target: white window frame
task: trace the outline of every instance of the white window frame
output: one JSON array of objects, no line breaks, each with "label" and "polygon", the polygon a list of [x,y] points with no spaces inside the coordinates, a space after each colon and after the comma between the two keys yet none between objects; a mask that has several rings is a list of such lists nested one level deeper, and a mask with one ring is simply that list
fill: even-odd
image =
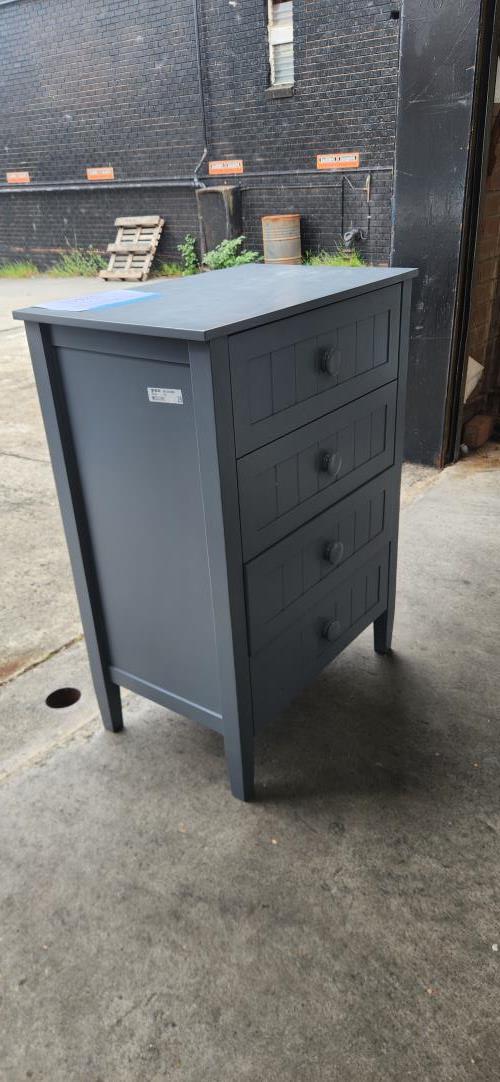
[{"label": "white window frame", "polygon": [[276,82],[274,55],[274,47],[283,44],[293,44],[294,39],[293,22],[293,0],[292,1],[292,9],[290,21],[285,24],[278,24],[274,22],[274,13],[275,5],[274,0],[267,0],[268,4],[268,32],[271,86],[280,86],[293,85],[293,79],[291,83]]}]

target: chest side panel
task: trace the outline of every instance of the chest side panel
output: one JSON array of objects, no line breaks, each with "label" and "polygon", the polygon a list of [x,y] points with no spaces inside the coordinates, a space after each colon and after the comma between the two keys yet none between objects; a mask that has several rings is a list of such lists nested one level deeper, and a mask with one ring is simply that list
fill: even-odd
[{"label": "chest side panel", "polygon": [[[126,355],[127,341],[123,335],[115,351],[99,352],[97,335],[92,350],[86,335],[85,348],[55,345],[72,443],[76,453],[81,494],[103,609],[111,666],[175,696],[217,713],[220,709],[220,700],[213,613],[190,373],[183,344],[169,344],[166,361]],[[173,361],[177,349],[180,363]]]}]

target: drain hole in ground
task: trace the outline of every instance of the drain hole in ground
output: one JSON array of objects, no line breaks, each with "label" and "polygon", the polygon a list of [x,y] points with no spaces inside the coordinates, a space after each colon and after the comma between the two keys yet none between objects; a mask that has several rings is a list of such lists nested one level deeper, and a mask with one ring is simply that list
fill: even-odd
[{"label": "drain hole in ground", "polygon": [[48,707],[54,709],[59,709],[71,706],[78,702],[81,697],[81,693],[79,689],[71,687],[63,687],[55,690],[48,695],[45,702]]}]

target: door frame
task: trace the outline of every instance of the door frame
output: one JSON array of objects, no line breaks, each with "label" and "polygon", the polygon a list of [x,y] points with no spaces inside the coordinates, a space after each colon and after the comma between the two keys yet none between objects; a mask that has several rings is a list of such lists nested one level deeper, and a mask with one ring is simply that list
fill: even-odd
[{"label": "door frame", "polygon": [[467,368],[466,347],[468,336],[472,286],[476,260],[480,214],[487,172],[498,55],[500,44],[500,0],[483,0],[478,42],[469,156],[457,290],[457,298],[453,327],[451,361],[449,375],[441,466],[449,465],[459,459],[460,449]]}]

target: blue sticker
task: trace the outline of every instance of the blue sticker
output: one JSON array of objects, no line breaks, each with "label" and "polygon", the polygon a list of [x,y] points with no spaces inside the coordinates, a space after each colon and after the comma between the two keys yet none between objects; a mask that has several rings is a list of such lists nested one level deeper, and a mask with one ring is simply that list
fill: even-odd
[{"label": "blue sticker", "polygon": [[159,296],[158,292],[142,292],[126,289],[119,289],[95,294],[87,294],[79,297],[40,303],[33,307],[48,309],[52,311],[71,312],[89,311],[95,309],[149,299]]}]

